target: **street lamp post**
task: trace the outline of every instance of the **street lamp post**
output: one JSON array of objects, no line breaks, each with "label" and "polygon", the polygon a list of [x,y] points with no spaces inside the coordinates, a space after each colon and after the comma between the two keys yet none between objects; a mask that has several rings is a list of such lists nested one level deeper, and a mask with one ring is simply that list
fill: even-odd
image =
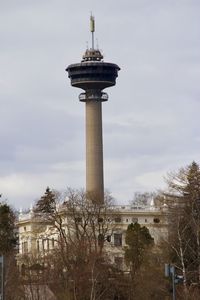
[{"label": "street lamp post", "polygon": [[173,300],[176,300],[176,284],[184,282],[183,281],[183,276],[179,275],[176,274],[175,266],[169,264],[165,264],[165,277],[170,277],[172,281],[172,286],[173,296]]},{"label": "street lamp post", "polygon": [[170,277],[172,281],[173,298],[173,300],[176,300],[176,296],[175,281],[175,267],[169,264],[165,264],[165,277]]}]

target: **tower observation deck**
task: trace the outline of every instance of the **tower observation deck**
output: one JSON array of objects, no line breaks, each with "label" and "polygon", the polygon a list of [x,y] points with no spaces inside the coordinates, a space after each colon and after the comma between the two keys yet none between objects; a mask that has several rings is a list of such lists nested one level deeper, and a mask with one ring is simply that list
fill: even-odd
[{"label": "tower observation deck", "polygon": [[91,15],[92,48],[86,50],[86,51],[81,62],[79,63],[69,65],[66,70],[71,81],[71,86],[83,89],[85,91],[79,95],[79,101],[85,102],[86,112],[86,190],[88,197],[97,202],[103,203],[104,199],[104,189],[103,166],[103,149],[102,126],[102,102],[107,101],[108,99],[108,94],[103,91],[104,89],[115,85],[117,76],[120,69],[118,65],[106,62],[103,61],[103,56],[99,50],[94,48],[94,17]]}]

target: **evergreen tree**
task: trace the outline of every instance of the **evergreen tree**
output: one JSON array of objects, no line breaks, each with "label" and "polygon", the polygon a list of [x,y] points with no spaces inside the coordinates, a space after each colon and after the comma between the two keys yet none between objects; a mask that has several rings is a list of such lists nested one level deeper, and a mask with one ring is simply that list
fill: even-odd
[{"label": "evergreen tree", "polygon": [[4,203],[0,203],[0,253],[1,255],[5,255],[12,251],[15,246],[16,246],[17,240],[15,228],[15,217],[14,213],[8,204]]},{"label": "evergreen tree", "polygon": [[20,278],[16,261],[16,257],[17,235],[16,228],[15,224],[16,218],[15,214],[11,207],[5,202],[1,202],[0,205],[0,255],[3,256],[3,266],[0,267],[4,269],[4,283],[3,281],[5,299],[10,300],[15,300],[24,299],[23,286],[21,285]]},{"label": "evergreen tree", "polygon": [[49,187],[47,187],[45,193],[36,204],[35,209],[34,207],[34,212],[39,213],[51,214],[55,212],[56,206],[56,199],[55,195],[53,191],[51,191]]},{"label": "evergreen tree", "polygon": [[126,237],[125,239],[127,246],[125,249],[125,260],[126,262],[130,267],[132,277],[134,277],[135,273],[139,270],[144,260],[145,254],[148,248],[152,246],[154,242],[154,240],[151,236],[147,227],[143,226],[142,226],[136,222],[135,224],[131,223],[128,227],[126,233]]}]

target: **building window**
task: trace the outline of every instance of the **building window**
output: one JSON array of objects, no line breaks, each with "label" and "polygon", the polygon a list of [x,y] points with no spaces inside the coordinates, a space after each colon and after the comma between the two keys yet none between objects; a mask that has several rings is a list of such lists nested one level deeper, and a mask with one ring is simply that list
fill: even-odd
[{"label": "building window", "polygon": [[24,230],[26,233],[26,227],[25,225]]},{"label": "building window", "polygon": [[111,242],[111,235],[108,235],[106,238],[107,242]]},{"label": "building window", "polygon": [[44,252],[45,248],[45,241],[46,240],[42,239],[42,249]]},{"label": "building window", "polygon": [[115,257],[114,260],[115,266],[116,264],[117,269],[122,270],[123,268],[123,258],[121,257]]},{"label": "building window", "polygon": [[24,253],[28,253],[28,243],[27,240],[24,244]]},{"label": "building window", "polygon": [[39,253],[40,247],[39,240],[37,240],[37,250]]},{"label": "building window", "polygon": [[49,239],[47,239],[47,250],[49,253]]},{"label": "building window", "polygon": [[147,219],[145,219],[145,223],[147,223]]},{"label": "building window", "polygon": [[129,219],[126,219],[127,224],[129,221]]},{"label": "building window", "polygon": [[158,218],[154,218],[153,222],[154,220],[154,223],[159,223],[160,221],[160,219]]},{"label": "building window", "polygon": [[28,253],[28,242],[26,241],[24,242],[22,242],[22,253],[24,254]]},{"label": "building window", "polygon": [[122,246],[122,234],[120,233],[114,233],[114,245],[117,246]]},{"label": "building window", "polygon": [[98,218],[98,223],[102,223],[103,222],[103,218],[101,217]]},{"label": "building window", "polygon": [[121,218],[120,217],[116,217],[115,219],[115,223],[120,223],[121,222]]},{"label": "building window", "polygon": [[54,248],[54,238],[52,238],[52,248]]}]

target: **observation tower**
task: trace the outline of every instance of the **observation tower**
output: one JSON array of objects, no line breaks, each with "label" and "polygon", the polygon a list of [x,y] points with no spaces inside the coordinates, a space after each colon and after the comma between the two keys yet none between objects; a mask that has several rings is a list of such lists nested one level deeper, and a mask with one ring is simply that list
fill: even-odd
[{"label": "observation tower", "polygon": [[120,69],[118,65],[106,62],[103,61],[103,56],[99,50],[94,48],[94,38],[95,24],[94,17],[90,16],[90,28],[92,35],[92,47],[86,51],[81,62],[79,63],[69,65],[66,70],[71,81],[71,85],[74,87],[80,88],[85,91],[79,95],[79,101],[85,102],[86,116],[86,191],[89,198],[98,203],[104,203],[104,186],[103,163],[103,148],[102,125],[102,102],[107,101],[108,99],[108,94],[103,91],[104,89],[115,85],[117,76]]}]

